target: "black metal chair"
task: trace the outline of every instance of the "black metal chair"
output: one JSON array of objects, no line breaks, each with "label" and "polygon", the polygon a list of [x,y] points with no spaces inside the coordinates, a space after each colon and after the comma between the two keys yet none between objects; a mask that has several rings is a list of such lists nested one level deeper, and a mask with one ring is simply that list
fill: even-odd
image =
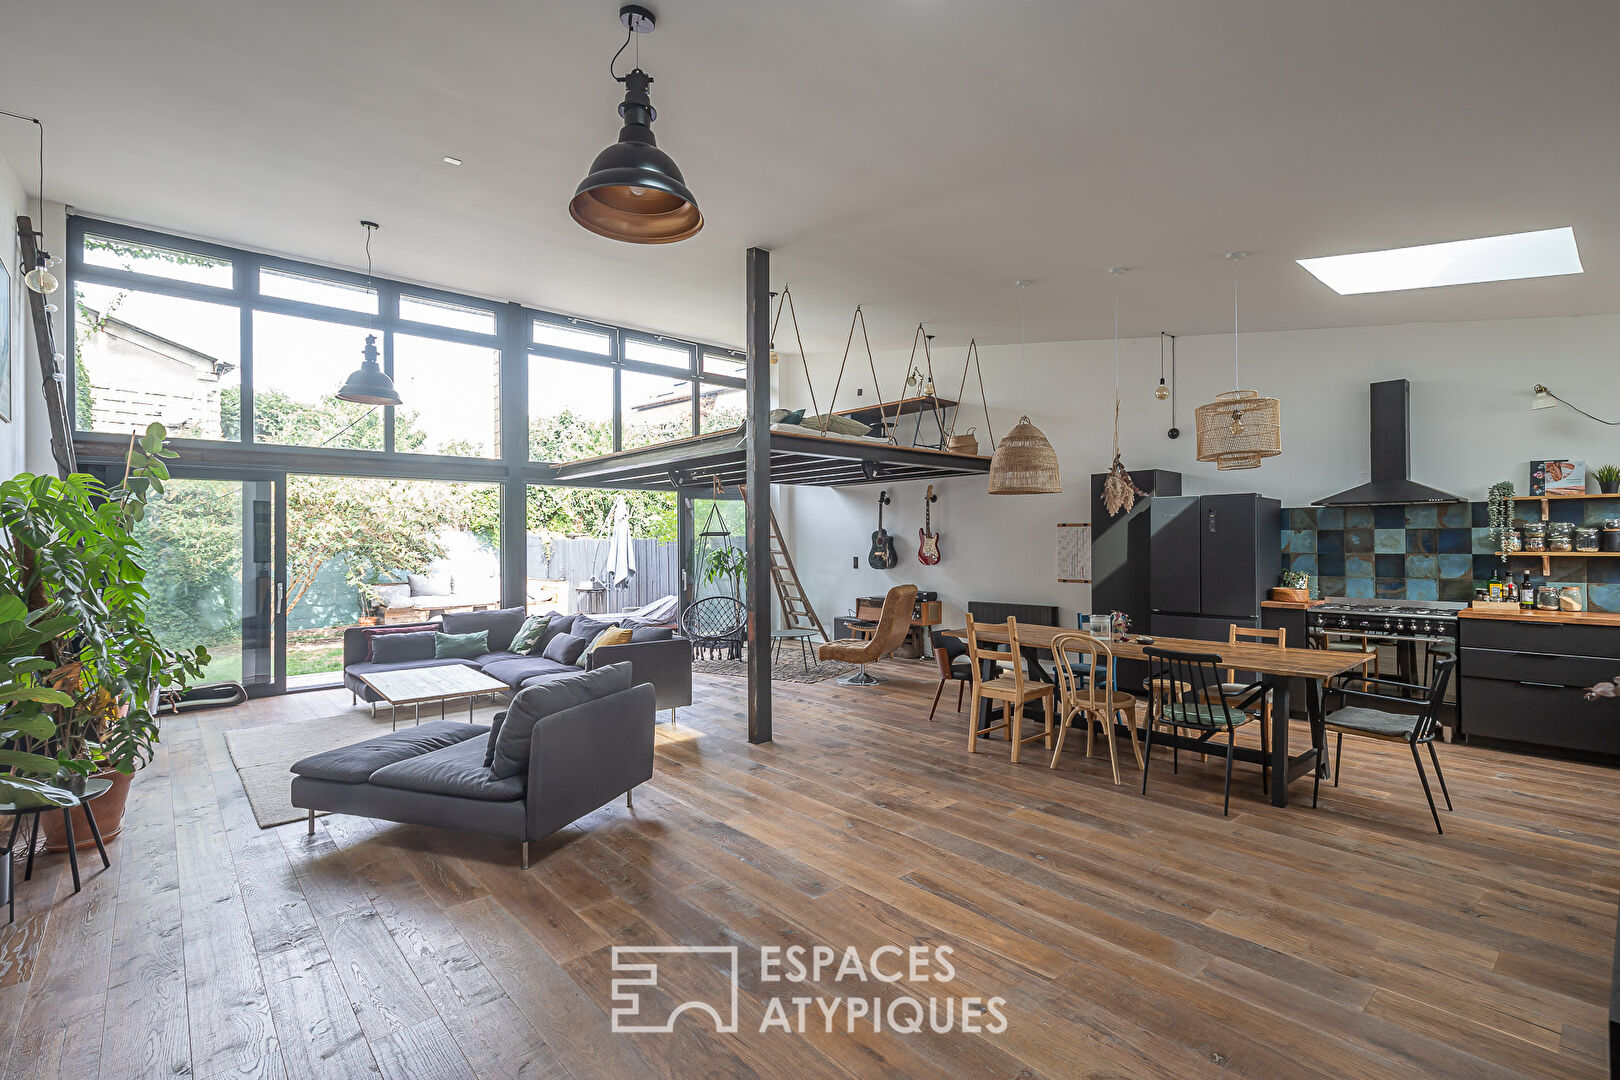
[{"label": "black metal chair", "polygon": [[680,625],[683,635],[691,641],[695,652],[715,653],[723,650],[728,659],[740,658],[742,641],[747,627],[747,608],[733,597],[716,595],[701,598],[687,607],[681,614]]},{"label": "black metal chair", "polygon": [[[1220,665],[1223,661],[1218,654],[1187,653],[1150,647],[1142,651],[1157,664],[1153,677],[1163,677],[1171,687],[1179,683],[1189,689],[1160,704],[1159,722],[1171,726],[1174,735],[1179,739],[1182,727],[1202,732],[1199,743],[1208,743],[1211,753],[1220,749],[1213,737],[1223,730],[1227,735],[1223,814],[1228,815],[1236,729],[1254,720],[1249,711],[1264,698],[1266,687],[1260,682],[1244,688],[1240,694],[1229,693]],[[1154,722],[1148,725],[1143,767],[1143,792],[1145,796],[1152,748]],[[1179,772],[1179,742],[1173,742],[1173,772]]]},{"label": "black metal chair", "polygon": [[[1438,833],[1444,834],[1418,747],[1426,744],[1449,812],[1453,808],[1433,743],[1440,732],[1439,715],[1452,671],[1457,661],[1454,657],[1436,661],[1427,699],[1421,712],[1416,714],[1393,713],[1371,708],[1353,706],[1333,712],[1325,723],[1325,730],[1337,735],[1333,771],[1334,787],[1339,786],[1343,736],[1349,734],[1384,741],[1408,743]],[[1358,691],[1341,689],[1336,691],[1346,698],[1355,697],[1380,701],[1387,700],[1385,696]],[[1313,782],[1313,808],[1317,804],[1320,776],[1318,771]]]}]

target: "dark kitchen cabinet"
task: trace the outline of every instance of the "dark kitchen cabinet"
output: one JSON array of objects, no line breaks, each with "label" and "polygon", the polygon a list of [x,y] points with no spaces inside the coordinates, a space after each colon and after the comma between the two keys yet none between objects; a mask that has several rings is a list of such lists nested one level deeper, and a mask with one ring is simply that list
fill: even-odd
[{"label": "dark kitchen cabinet", "polygon": [[1620,676],[1620,628],[1547,622],[1498,621],[1464,618],[1460,620],[1458,732],[1469,741],[1494,742],[1525,748],[1620,757],[1620,699],[1585,700],[1585,687]]}]

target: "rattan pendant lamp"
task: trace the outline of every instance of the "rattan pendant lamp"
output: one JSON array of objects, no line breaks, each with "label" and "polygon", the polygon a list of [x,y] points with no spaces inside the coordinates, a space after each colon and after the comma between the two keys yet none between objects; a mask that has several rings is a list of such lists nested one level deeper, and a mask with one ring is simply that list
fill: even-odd
[{"label": "rattan pendant lamp", "polygon": [[[1048,439],[1024,414],[993,451],[990,469],[988,493],[994,495],[1048,494],[1062,493],[1057,456]],[[1021,400],[1027,388],[1027,368],[1024,293],[1032,282],[1022,279],[1015,282],[1020,291],[1020,344]]]},{"label": "rattan pendant lamp", "polygon": [[1263,397],[1255,390],[1241,388],[1238,371],[1238,327],[1237,264],[1248,252],[1232,252],[1227,255],[1233,266],[1234,331],[1234,390],[1217,394],[1213,401],[1195,409],[1197,437],[1197,461],[1215,461],[1218,471],[1258,468],[1264,458],[1281,454],[1280,429],[1280,404],[1278,399]]}]

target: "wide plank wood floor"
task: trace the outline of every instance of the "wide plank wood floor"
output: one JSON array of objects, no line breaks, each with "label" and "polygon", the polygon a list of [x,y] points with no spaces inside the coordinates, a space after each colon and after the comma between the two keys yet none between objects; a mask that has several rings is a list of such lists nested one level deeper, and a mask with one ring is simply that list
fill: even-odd
[{"label": "wide plank wood floor", "polygon": [[[1087,760],[1077,739],[1053,773],[1034,743],[1015,767],[998,741],[969,757],[950,689],[931,725],[932,664],[879,664],[883,687],[778,686],[774,745],[746,744],[741,680],[697,675],[698,705],[659,725],[656,776],[626,807],[604,808],[543,844],[525,873],[513,843],[340,816],[260,831],[223,745],[227,729],[334,715],[350,708],[347,692],[304,693],[167,722],[159,758],[138,777],[110,871],[88,857],[84,891],[74,895],[62,856],[47,856],[18,893],[18,922],[0,932],[0,1078],[502,1078],[883,1077],[1312,1078],[1593,1078],[1607,1075],[1606,1003],[1620,873],[1620,803],[1613,770],[1456,746],[1440,748],[1456,806],[1437,837],[1404,749],[1349,743],[1343,784],[1312,811],[1305,781],[1284,811],[1263,800],[1255,772],[1239,767],[1230,818],[1220,816],[1220,764],[1183,755],[1180,776],[1157,754],[1148,794],[1112,784],[1105,756]],[[812,1024],[804,1033],[758,1032],[771,994],[897,996],[904,984],[775,986],[758,981],[757,945],[952,946],[956,978],[931,992],[1007,999],[1005,1032],[906,1035]],[[742,947],[741,1032],[720,1035],[689,1015],[670,1034],[610,1034],[611,946],[677,943]],[[672,967],[657,994],[723,995],[723,966]]]}]

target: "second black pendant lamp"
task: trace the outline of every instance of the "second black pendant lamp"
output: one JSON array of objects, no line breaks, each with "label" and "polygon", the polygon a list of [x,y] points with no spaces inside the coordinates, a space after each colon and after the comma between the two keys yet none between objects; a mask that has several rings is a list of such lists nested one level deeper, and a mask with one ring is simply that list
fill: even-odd
[{"label": "second black pendant lamp", "polygon": [[[570,215],[580,224],[596,234],[629,243],[654,244],[679,242],[694,235],[703,227],[703,217],[674,160],[657,145],[651,126],[657,115],[648,95],[653,78],[637,66],[628,73],[614,78],[625,85],[625,98],[618,111],[624,122],[616,142],[598,154],[569,204]],[[628,31],[625,46],[637,35],[652,32],[656,23],[652,12],[638,5],[627,5],[620,9],[620,19]]]},{"label": "second black pendant lamp", "polygon": [[[367,334],[361,366],[348,376],[336,395],[339,400],[382,406],[398,406],[402,401],[392,381],[379,364],[379,352],[376,346],[376,334]],[[374,222],[364,220],[360,223],[366,232],[367,279],[369,283],[372,273],[370,242],[372,234],[380,227]]]}]

